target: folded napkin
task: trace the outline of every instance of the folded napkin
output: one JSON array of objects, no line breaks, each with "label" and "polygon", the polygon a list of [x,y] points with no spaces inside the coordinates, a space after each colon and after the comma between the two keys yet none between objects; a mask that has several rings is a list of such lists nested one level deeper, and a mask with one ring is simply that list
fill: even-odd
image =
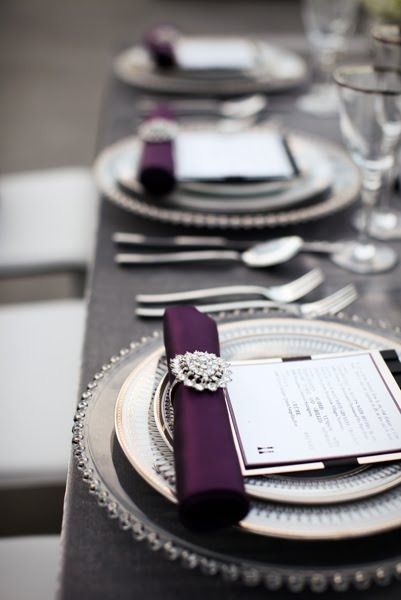
[{"label": "folded napkin", "polygon": [[[151,135],[144,133],[143,138],[142,154],[140,158],[138,172],[138,178],[145,190],[152,194],[159,195],[167,194],[173,190],[175,186],[174,143],[173,139],[162,135],[157,139],[157,135]],[[149,130],[149,125],[154,124],[156,128],[169,123],[174,127],[175,123],[173,112],[165,105],[158,105],[152,112],[144,124]]]},{"label": "folded napkin", "polygon": [[[180,518],[185,525],[195,530],[206,531],[235,524],[247,514],[249,506],[232,435],[224,393],[220,387],[216,392],[206,391],[198,391],[179,382],[173,389],[174,422],[174,450],[177,494]],[[219,355],[219,342],[216,324],[211,318],[190,306],[177,306],[166,309],[164,320],[164,340],[168,362],[177,355],[196,351],[209,352]],[[171,383],[175,376],[170,372]]]},{"label": "folded napkin", "polygon": [[147,32],[144,37],[143,42],[157,66],[163,68],[176,66],[176,61],[174,49],[174,43],[179,34],[179,31],[171,25],[158,25]]}]

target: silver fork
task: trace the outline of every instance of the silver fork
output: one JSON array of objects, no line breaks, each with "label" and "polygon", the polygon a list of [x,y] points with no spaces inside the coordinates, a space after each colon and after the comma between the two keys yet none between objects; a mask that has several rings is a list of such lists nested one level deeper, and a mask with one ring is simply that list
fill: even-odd
[{"label": "silver fork", "polygon": [[255,295],[278,302],[286,303],[295,301],[303,297],[321,284],[324,280],[324,275],[320,269],[316,268],[289,283],[265,287],[256,285],[242,285],[226,286],[196,290],[159,294],[140,294],[136,296],[136,302],[146,304],[165,304],[196,301],[197,300],[235,296],[251,296]]},{"label": "silver fork", "polygon": [[[252,300],[229,302],[224,302],[197,306],[198,310],[205,313],[212,313],[224,311],[271,308],[283,311],[293,315],[314,318],[325,315],[331,315],[337,313],[355,301],[359,297],[354,284],[350,284],[326,297],[316,301],[307,303],[291,303],[287,304],[268,300]],[[162,317],[164,313],[165,308],[146,307],[137,307],[135,311],[137,316],[146,317]]]}]

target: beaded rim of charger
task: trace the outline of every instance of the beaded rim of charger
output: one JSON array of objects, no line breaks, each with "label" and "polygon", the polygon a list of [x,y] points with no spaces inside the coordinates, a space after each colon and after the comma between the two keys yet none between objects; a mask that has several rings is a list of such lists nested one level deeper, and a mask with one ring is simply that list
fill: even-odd
[{"label": "beaded rim of charger", "polygon": [[[133,341],[101,367],[82,393],[74,418],[72,446],[77,468],[88,487],[89,493],[97,498],[97,504],[106,510],[109,517],[118,521],[121,530],[130,531],[135,541],[146,541],[151,550],[161,552],[168,560],[180,562],[183,567],[192,569],[197,568],[206,575],[219,575],[228,582],[241,582],[246,586],[254,587],[261,584],[271,592],[285,588],[295,593],[309,588],[315,594],[331,589],[337,592],[343,592],[352,588],[363,590],[370,588],[374,582],[381,586],[389,585],[394,579],[401,580],[401,562],[398,557],[388,561],[355,567],[332,567],[316,569],[294,569],[290,574],[287,568],[270,565],[256,567],[243,563],[228,562],[210,558],[207,554],[191,551],[184,542],[178,544],[162,534],[158,529],[146,524],[126,511],[103,484],[94,464],[91,460],[85,446],[85,432],[89,404],[100,380],[119,363],[121,359],[144,346],[153,339],[160,337],[160,331],[154,331],[152,335],[142,337],[139,341]],[[335,316],[341,321],[375,327],[401,335],[401,325],[393,327],[386,321],[352,315],[341,312]],[[217,317],[218,322],[227,317],[250,316],[277,316],[277,312],[267,307],[261,310],[249,309],[242,311],[221,311]]]},{"label": "beaded rim of charger", "polygon": [[170,367],[175,379],[173,385],[177,383],[182,383],[187,387],[191,387],[198,391],[215,391],[219,388],[225,388],[230,381],[232,373],[230,369],[230,363],[213,353],[201,351],[195,351],[177,355],[170,361]]}]

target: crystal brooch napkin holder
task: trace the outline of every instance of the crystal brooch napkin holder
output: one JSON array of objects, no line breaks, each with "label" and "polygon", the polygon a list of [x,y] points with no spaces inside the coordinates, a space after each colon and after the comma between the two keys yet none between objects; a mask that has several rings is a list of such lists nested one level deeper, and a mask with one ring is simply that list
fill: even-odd
[{"label": "crystal brooch napkin holder", "polygon": [[225,360],[213,353],[196,351],[177,355],[170,361],[170,367],[175,379],[171,387],[171,392],[177,383],[181,383],[198,391],[215,391],[219,388],[225,388],[231,380],[230,364]]}]

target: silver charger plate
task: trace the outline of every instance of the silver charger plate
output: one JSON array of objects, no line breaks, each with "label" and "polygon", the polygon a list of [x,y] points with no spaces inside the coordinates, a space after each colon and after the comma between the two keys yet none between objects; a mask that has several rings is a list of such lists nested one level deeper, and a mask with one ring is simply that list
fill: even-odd
[{"label": "silver charger plate", "polygon": [[289,90],[300,85],[306,81],[308,74],[306,62],[298,55],[292,52],[267,43],[261,39],[254,38],[253,41],[256,46],[255,65],[252,70],[245,72],[239,72],[230,76],[218,77],[205,73],[187,73],[183,70],[177,69],[165,70],[155,67],[152,59],[146,49],[138,45],[132,47],[119,54],[114,61],[114,73],[122,80],[131,85],[154,92],[165,93],[224,96],[240,95],[257,92],[276,92]]},{"label": "silver charger plate", "polygon": [[[116,399],[124,382],[133,370],[161,346],[161,335],[158,330],[152,335],[132,342],[111,357],[94,375],[82,392],[74,418],[73,435],[73,453],[80,476],[94,500],[119,527],[138,541],[144,541],[149,549],[172,561],[207,575],[218,575],[228,582],[239,582],[247,586],[263,585],[270,591],[284,588],[297,593],[306,588],[318,593],[328,589],[343,591],[352,588],[366,589],[375,582],[385,585],[401,575],[401,559],[398,530],[359,540],[308,543],[250,534],[244,529],[234,528],[208,536],[189,533],[178,521],[174,505],[155,492],[126,461],[115,436],[114,423]],[[359,318],[348,319],[343,315],[340,319],[326,319],[320,323],[340,324],[342,347],[349,347],[349,340],[359,347],[364,345],[371,334],[377,343],[398,345],[401,338],[401,328],[364,322]],[[241,318],[242,323],[250,318],[255,335],[263,334],[269,311],[243,311]],[[263,353],[287,351],[289,340],[274,337],[270,341],[266,338]],[[227,320],[241,317],[222,313]],[[286,322],[296,323],[296,319],[285,318]],[[319,324],[311,322],[313,328]],[[225,336],[223,327],[220,332]],[[231,325],[237,327],[237,321]]]},{"label": "silver charger plate", "polygon": [[[254,533],[284,538],[311,540],[337,539],[364,536],[370,533],[383,531],[401,524],[401,487],[393,487],[401,482],[401,465],[397,464],[377,466],[353,473],[348,473],[348,477],[326,482],[323,477],[315,480],[307,476],[304,481],[299,477],[297,486],[292,484],[296,478],[267,478],[262,492],[262,485],[253,478],[245,483],[253,496],[266,497],[265,501],[252,501],[250,512],[239,526]],[[223,356],[229,361],[279,356],[297,356],[345,351],[360,348],[382,348],[401,347],[389,339],[337,324],[310,320],[270,319],[265,321],[246,321],[222,326],[219,330]],[[166,372],[166,365],[159,361],[163,352],[162,346],[143,361],[129,376],[122,387],[117,400],[115,412],[116,433],[121,446],[129,461],[154,489],[171,501],[175,502],[173,455],[155,422],[152,400],[155,387]],[[314,492],[331,504],[311,503]],[[288,503],[291,487],[294,498]],[[297,494],[300,502],[306,501],[306,505],[297,504]],[[354,500],[350,504],[341,500]],[[281,492],[281,502],[276,501]]]},{"label": "silver charger plate", "polygon": [[[305,189],[299,194],[296,185],[277,193],[278,202],[284,203],[286,193],[288,202],[305,202],[305,194],[317,194],[327,188],[329,175],[327,164],[331,170],[330,179],[331,187],[324,196],[315,199],[312,203],[296,207],[276,209],[272,207],[275,195],[268,193],[264,196],[259,196],[243,198],[223,199],[217,195],[207,200],[206,196],[179,189],[168,197],[153,199],[143,194],[140,188],[135,191],[135,182],[131,180],[132,189],[128,191],[121,187],[117,179],[127,167],[130,152],[132,152],[132,161],[135,165],[135,138],[127,138],[108,147],[96,159],[94,167],[95,180],[100,191],[112,202],[124,209],[144,217],[163,222],[199,227],[230,229],[244,229],[282,226],[300,223],[321,218],[348,207],[356,200],[360,186],[360,173],[344,150],[338,145],[308,134],[300,133],[292,133],[288,138],[290,144],[294,142],[313,152],[319,152],[325,160],[316,159],[319,166],[314,176],[297,178],[297,184]],[[246,205],[246,213],[242,213],[241,203]]]},{"label": "silver charger plate", "polygon": [[[322,154],[322,148],[312,141],[301,136],[294,135],[288,137],[288,142],[300,169],[300,175],[289,181],[260,182],[232,184],[220,183],[180,182],[176,190],[161,200],[165,206],[194,210],[200,212],[211,212],[233,214],[247,214],[251,211],[264,211],[281,210],[308,202],[312,203],[321,200],[320,196],[329,190],[334,178],[333,163]],[[120,146],[113,165],[117,182],[137,196],[145,195],[142,188],[136,177],[141,150],[141,141],[132,137]]]}]

